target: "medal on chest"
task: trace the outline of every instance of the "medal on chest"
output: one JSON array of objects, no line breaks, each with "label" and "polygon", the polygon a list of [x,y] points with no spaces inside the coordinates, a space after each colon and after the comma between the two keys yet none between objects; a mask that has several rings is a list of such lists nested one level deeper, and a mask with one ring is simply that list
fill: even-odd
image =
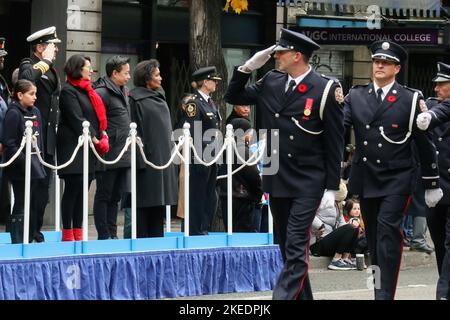
[{"label": "medal on chest", "polygon": [[309,117],[311,115],[312,111],[313,103],[314,103],[314,99],[308,98],[307,97],[303,113],[305,117]]}]

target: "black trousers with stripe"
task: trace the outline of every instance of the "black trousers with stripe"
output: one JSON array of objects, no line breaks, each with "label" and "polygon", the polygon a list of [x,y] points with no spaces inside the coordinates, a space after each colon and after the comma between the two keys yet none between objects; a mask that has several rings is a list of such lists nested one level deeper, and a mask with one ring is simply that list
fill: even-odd
[{"label": "black trousers with stripe", "polygon": [[276,285],[273,291],[273,300],[313,300],[313,295],[308,275],[309,261],[309,244],[311,233],[311,226],[322,197],[316,198],[278,198],[270,197],[270,206],[274,220],[275,231],[278,235],[281,253],[284,261],[284,266],[281,272]]},{"label": "black trousers with stripe", "polygon": [[377,266],[372,268],[374,273],[375,297],[376,300],[394,300],[402,256],[403,250],[403,239],[402,222],[411,198],[407,195],[390,195],[385,197],[375,198],[365,198],[361,199],[361,210],[366,228],[366,233],[370,254],[372,266]]}]

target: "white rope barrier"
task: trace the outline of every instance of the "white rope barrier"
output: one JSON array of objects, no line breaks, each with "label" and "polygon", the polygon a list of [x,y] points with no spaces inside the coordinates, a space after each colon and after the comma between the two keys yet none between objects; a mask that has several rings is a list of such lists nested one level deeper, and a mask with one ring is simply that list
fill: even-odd
[{"label": "white rope barrier", "polygon": [[147,159],[144,152],[142,140],[138,137],[135,139],[137,140],[137,144],[139,147],[142,158],[145,163],[151,167],[158,170],[163,170],[169,167],[173,162],[176,156],[179,156],[179,147],[180,149],[184,142],[184,137],[180,137],[179,142],[179,143],[174,146],[175,151],[173,151],[169,160],[165,165],[159,166],[154,164]]},{"label": "white rope barrier", "polygon": [[8,162],[1,164],[0,163],[0,168],[4,168],[12,164],[19,156],[22,151],[25,147],[26,143],[26,139],[25,135],[22,139],[20,146],[16,153],[12,156]]},{"label": "white rope barrier", "polygon": [[[254,153],[249,157],[248,161],[242,161],[240,156],[238,156],[239,160],[243,162],[241,166],[233,171],[232,174],[233,176],[247,166],[251,166],[256,165],[262,160],[266,146],[266,140],[264,139],[265,140],[260,140],[263,142],[259,148],[258,147],[258,151]],[[222,175],[217,177],[217,180],[223,179],[227,178],[227,175]],[[234,149],[236,154],[239,155],[234,139],[233,142],[235,149]],[[253,159],[258,155],[258,157],[252,163]]]},{"label": "white rope barrier", "polygon": [[128,149],[131,144],[131,139],[132,138],[128,137],[124,146],[120,153],[116,159],[111,161],[104,160],[98,153],[92,140],[92,138],[89,138],[89,144],[92,151],[96,158],[102,163],[106,165],[113,165],[119,162],[125,153]]},{"label": "white rope barrier", "polygon": [[[25,147],[25,195],[24,208],[25,214],[23,243],[27,244],[29,241],[30,203],[31,163],[31,155],[35,154],[42,165],[53,170],[62,170],[73,163],[81,147],[83,147],[83,241],[88,241],[88,199],[89,177],[89,149],[91,149],[96,158],[105,165],[113,165],[120,161],[131,146],[131,200],[132,222],[132,239],[136,239],[137,235],[136,216],[136,192],[136,176],[137,172],[136,151],[138,145],[144,163],[157,170],[164,170],[172,164],[177,156],[181,159],[184,170],[184,197],[184,228],[185,236],[189,236],[189,175],[192,155],[201,165],[209,167],[218,162],[225,152],[227,156],[227,175],[217,177],[217,179],[227,178],[228,234],[232,234],[232,176],[247,166],[257,165],[263,157],[267,144],[265,137],[261,140],[261,144],[255,152],[246,160],[240,155],[231,125],[227,125],[227,131],[223,146],[213,160],[209,162],[204,161],[198,154],[189,131],[190,125],[186,123],[183,128],[183,133],[178,142],[174,144],[169,161],[164,165],[156,165],[146,158],[143,141],[137,135],[137,126],[134,122],[130,124],[130,133],[123,148],[115,160],[109,161],[104,160],[98,153],[89,133],[89,122],[83,122],[83,133],[78,139],[78,143],[68,162],[61,165],[54,165],[44,162],[38,144],[38,137],[32,134],[32,123],[27,120],[25,133],[18,150],[8,162],[0,164],[2,168],[9,166],[17,159]],[[232,171],[233,151],[242,164],[238,169]],[[166,212],[166,218],[170,218],[169,206]],[[167,221],[167,231],[171,230],[169,221]],[[37,152],[30,152],[33,146]]]},{"label": "white rope barrier", "polygon": [[205,166],[207,167],[211,166],[216,163],[225,151],[227,147],[227,144],[225,140],[225,142],[218,154],[211,162],[206,162],[201,158],[200,158],[194,145],[191,140],[190,145],[191,149],[193,150],[193,154],[196,159],[200,164]]},{"label": "white rope barrier", "polygon": [[42,165],[53,170],[60,170],[65,168],[72,164],[79,150],[83,145],[84,141],[84,137],[79,135],[77,147],[75,149],[70,159],[66,163],[59,166],[55,166],[48,163],[42,158],[40,149],[39,148],[37,144],[37,140],[36,136],[33,136],[33,140],[32,140],[34,148],[36,149],[36,153],[38,158]]}]

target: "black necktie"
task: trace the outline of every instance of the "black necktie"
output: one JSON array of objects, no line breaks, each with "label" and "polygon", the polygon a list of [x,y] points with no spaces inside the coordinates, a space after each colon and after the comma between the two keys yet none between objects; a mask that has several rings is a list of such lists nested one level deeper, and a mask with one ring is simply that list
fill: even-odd
[{"label": "black necktie", "polygon": [[382,96],[381,96],[383,92],[383,91],[380,87],[377,91],[377,102],[379,106],[382,102]]},{"label": "black necktie", "polygon": [[214,109],[216,109],[215,105],[211,98],[208,98],[208,104]]},{"label": "black necktie", "polygon": [[289,83],[288,90],[287,88],[286,95],[290,95],[288,94],[292,93],[293,90],[296,85],[296,84],[295,80],[291,80]]}]

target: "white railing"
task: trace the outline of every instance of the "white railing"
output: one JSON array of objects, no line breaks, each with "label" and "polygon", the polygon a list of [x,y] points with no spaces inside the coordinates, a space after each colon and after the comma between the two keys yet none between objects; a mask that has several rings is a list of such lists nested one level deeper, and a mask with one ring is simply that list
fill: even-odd
[{"label": "white railing", "polygon": [[[194,146],[190,133],[190,124],[184,123],[183,134],[172,150],[170,158],[166,164],[158,165],[153,163],[146,158],[143,141],[137,136],[137,127],[136,123],[131,123],[129,136],[117,158],[111,161],[107,161],[98,154],[89,133],[89,122],[83,122],[83,133],[78,139],[78,143],[71,157],[66,163],[59,165],[54,165],[44,162],[37,142],[38,136],[32,134],[33,122],[27,121],[24,135],[19,148],[9,161],[0,165],[1,169],[10,165],[20,156],[25,147],[25,188],[24,211],[24,232],[23,243],[27,244],[29,240],[28,235],[30,216],[31,151],[33,146],[37,157],[42,165],[55,171],[56,187],[56,210],[57,217],[55,230],[60,230],[59,204],[60,200],[59,193],[59,180],[57,171],[71,165],[82,146],[83,148],[83,241],[88,241],[88,200],[89,178],[89,148],[98,160],[105,165],[115,165],[131,147],[131,199],[132,239],[137,239],[136,216],[136,196],[137,152],[136,147],[138,147],[143,161],[148,166],[158,170],[164,170],[174,163],[177,156],[184,167],[184,229],[185,236],[189,236],[189,187],[191,156],[191,150],[194,159],[203,166],[211,166],[216,163],[226,151],[227,175],[217,177],[217,179],[227,178],[227,198],[228,234],[232,235],[232,176],[247,166],[254,166],[262,159],[266,145],[266,138],[263,138],[257,151],[246,161],[239,153],[234,136],[232,124],[226,127],[226,134],[223,146],[212,161],[206,162],[199,155]],[[171,231],[170,222],[170,207],[167,207],[166,214],[167,231]],[[242,164],[239,168],[233,171],[233,165],[234,153]],[[269,231],[273,230],[269,222]]]}]

